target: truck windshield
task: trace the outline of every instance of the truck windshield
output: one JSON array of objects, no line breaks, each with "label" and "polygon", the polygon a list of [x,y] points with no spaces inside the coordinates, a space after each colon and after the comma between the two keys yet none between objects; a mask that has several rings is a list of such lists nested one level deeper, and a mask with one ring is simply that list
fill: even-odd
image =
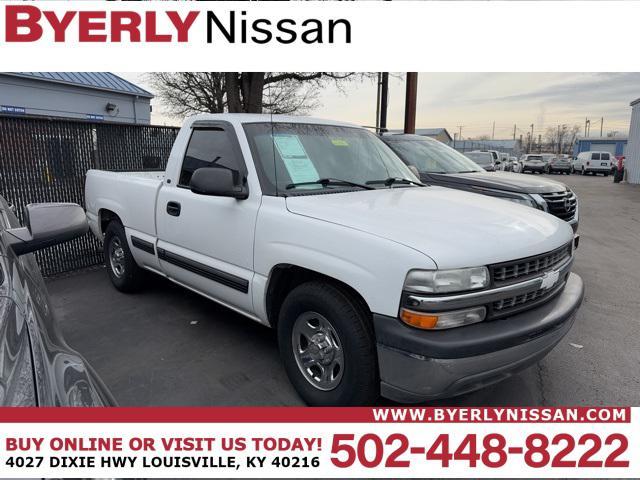
[{"label": "truck windshield", "polygon": [[476,164],[484,167],[492,165],[492,154],[488,152],[466,152],[464,155],[471,160]]},{"label": "truck windshield", "polygon": [[[298,123],[265,123],[244,124],[244,129],[251,148],[263,190],[267,194],[285,193],[289,195],[313,190],[342,191],[346,189],[363,190],[369,188],[410,188],[414,184],[397,180],[406,179],[412,182],[420,182],[408,168],[376,135],[360,128]],[[385,183],[389,178],[397,179],[393,182]]]},{"label": "truck windshield", "polygon": [[[404,161],[414,166],[422,173],[463,173],[484,171],[478,165],[463,155],[452,148],[438,141],[418,140],[390,140],[388,144]],[[491,162],[486,155],[487,163]]]}]

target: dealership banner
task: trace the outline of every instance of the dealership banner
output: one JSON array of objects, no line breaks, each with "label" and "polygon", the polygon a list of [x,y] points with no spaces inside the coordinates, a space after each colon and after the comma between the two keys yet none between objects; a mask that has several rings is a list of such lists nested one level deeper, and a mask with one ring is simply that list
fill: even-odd
[{"label": "dealership banner", "polygon": [[464,407],[384,408],[225,407],[217,408],[177,408],[0,408],[0,476],[16,478],[51,477],[172,477],[267,478],[432,477],[515,477],[640,478],[640,409],[623,407]]},{"label": "dealership banner", "polygon": [[[4,71],[17,71],[33,69],[55,71],[97,71],[120,70],[128,64],[142,71],[193,71],[216,70],[273,71],[277,70],[390,71],[528,71],[532,69],[531,56],[522,52],[556,52],[559,45],[576,45],[576,33],[571,27],[579,16],[581,25],[616,25],[607,35],[614,35],[616,45],[635,45],[640,3],[622,1],[600,2],[583,1],[453,2],[161,2],[48,1],[31,2],[0,0],[0,48]],[[596,65],[599,71],[640,71],[640,57],[628,54],[624,48],[612,49],[609,41],[592,41],[587,48],[574,48],[569,55],[536,55],[535,68],[545,71],[583,71]],[[544,25],[544,31],[552,34],[542,35],[522,26],[525,18],[527,26]]]}]

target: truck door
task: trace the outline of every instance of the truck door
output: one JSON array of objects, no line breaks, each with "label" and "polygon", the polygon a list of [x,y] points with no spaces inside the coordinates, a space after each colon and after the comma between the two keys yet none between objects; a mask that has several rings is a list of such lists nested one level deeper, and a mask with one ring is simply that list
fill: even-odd
[{"label": "truck door", "polygon": [[247,170],[237,138],[232,126],[221,121],[220,125],[193,128],[178,178],[170,184],[165,183],[159,192],[156,210],[158,245],[158,255],[162,269],[168,277],[230,306],[248,313],[253,311],[251,284],[253,273],[253,249],[255,225],[261,196],[257,191],[249,192],[249,199],[239,200],[234,198],[195,194],[189,188],[189,182],[194,171],[199,168],[225,168],[237,171],[241,179],[246,176]]}]

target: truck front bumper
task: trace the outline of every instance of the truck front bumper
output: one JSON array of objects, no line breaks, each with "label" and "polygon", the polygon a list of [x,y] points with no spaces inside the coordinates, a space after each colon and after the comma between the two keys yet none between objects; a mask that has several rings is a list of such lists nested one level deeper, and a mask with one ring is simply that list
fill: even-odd
[{"label": "truck front bumper", "polygon": [[374,314],[374,318],[381,383],[381,392],[384,397],[401,402],[412,403],[464,394],[503,380],[542,359],[564,336],[571,328],[584,295],[584,284],[578,275],[571,273],[562,292],[546,303],[536,308],[505,318],[448,330],[432,331],[419,330],[406,325],[398,319]]}]

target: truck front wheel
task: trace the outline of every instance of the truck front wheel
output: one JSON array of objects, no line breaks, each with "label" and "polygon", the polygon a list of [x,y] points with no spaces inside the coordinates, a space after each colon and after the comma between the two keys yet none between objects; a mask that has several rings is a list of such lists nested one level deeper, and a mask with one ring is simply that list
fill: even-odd
[{"label": "truck front wheel", "polygon": [[104,244],[104,252],[105,262],[110,279],[112,283],[118,290],[128,293],[136,291],[140,288],[143,280],[144,272],[136,263],[129,248],[124,228],[118,221],[112,221],[108,226],[105,233]]},{"label": "truck front wheel", "polygon": [[295,287],[285,299],[280,311],[278,323],[278,337],[281,356],[290,381],[307,404],[315,406],[371,405],[379,397],[379,384],[375,340],[371,321],[368,312],[354,296],[329,282],[313,281]]}]

